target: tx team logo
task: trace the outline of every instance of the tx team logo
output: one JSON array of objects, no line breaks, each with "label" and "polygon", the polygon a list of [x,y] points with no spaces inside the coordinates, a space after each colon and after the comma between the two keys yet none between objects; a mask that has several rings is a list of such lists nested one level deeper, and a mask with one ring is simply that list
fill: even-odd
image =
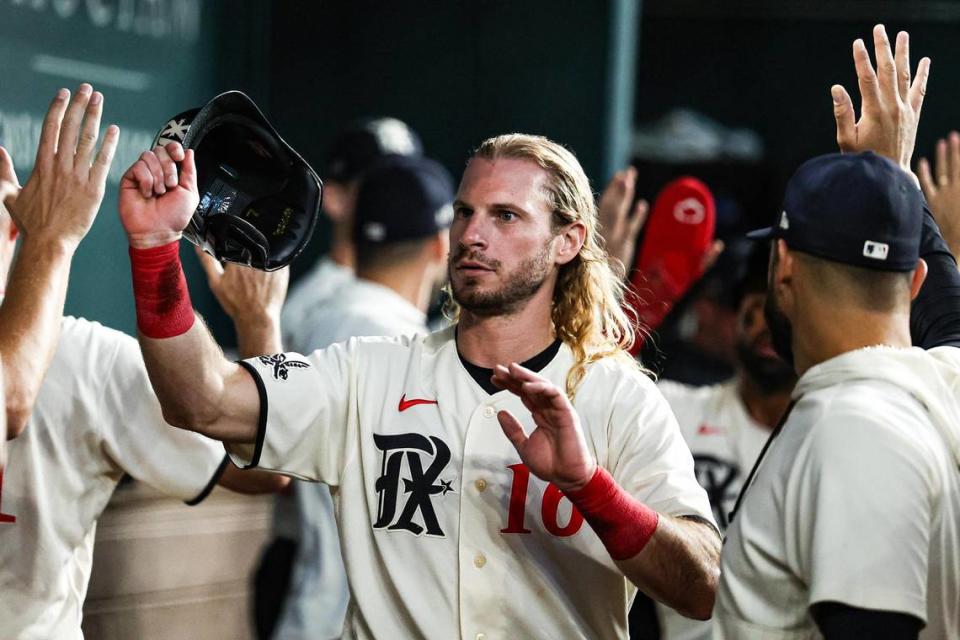
[{"label": "tx team logo", "polygon": [[451,457],[449,448],[442,440],[434,436],[427,437],[416,433],[391,435],[373,434],[375,445],[383,452],[381,474],[374,484],[378,495],[378,519],[373,525],[374,529],[404,530],[418,536],[424,533],[433,536],[445,536],[444,532],[438,521],[433,502],[434,496],[446,494],[453,491],[452,482],[439,479],[440,474],[446,469]]},{"label": "tx team logo", "polygon": [[728,515],[734,506],[738,493],[732,489],[733,484],[739,475],[739,466],[710,455],[694,455],[695,473],[698,482],[706,491],[718,525],[723,530],[729,525]]}]

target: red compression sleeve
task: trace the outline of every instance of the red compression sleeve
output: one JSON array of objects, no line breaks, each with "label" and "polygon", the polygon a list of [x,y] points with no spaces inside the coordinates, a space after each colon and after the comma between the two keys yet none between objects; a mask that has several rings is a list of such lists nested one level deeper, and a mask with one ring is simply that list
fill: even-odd
[{"label": "red compression sleeve", "polygon": [[138,329],[144,336],[155,339],[169,338],[183,334],[192,327],[195,317],[179,255],[179,241],[174,241],[169,244],[145,249],[130,247],[129,252],[131,262]]},{"label": "red compression sleeve", "polygon": [[639,553],[653,536],[658,526],[659,514],[636,499],[619,486],[609,472],[598,466],[594,476],[583,489],[564,493],[590,525],[603,543],[612,558],[617,561],[629,559]]}]

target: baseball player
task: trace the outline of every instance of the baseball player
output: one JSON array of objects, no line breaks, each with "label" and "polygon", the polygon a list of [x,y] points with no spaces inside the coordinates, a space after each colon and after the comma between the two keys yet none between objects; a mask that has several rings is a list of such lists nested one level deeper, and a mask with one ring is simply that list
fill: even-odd
[{"label": "baseball player", "polygon": [[[746,260],[734,293],[737,299],[736,350],[736,376],[719,384],[695,386],[661,378],[657,384],[677,418],[681,432],[693,455],[697,479],[709,496],[716,520],[723,533],[744,480],[790,401],[790,393],[796,381],[793,369],[774,352],[763,312],[766,296],[767,252],[759,244]],[[600,217],[607,222],[602,235],[613,256],[630,261],[644,213],[643,209],[630,211],[636,172],[631,168],[613,177],[599,202]],[[658,604],[656,608],[660,637],[671,640],[689,640],[712,637],[711,623],[684,618],[668,607]],[[656,306],[657,300],[646,300],[649,305]]]},{"label": "baseball player", "polygon": [[327,157],[324,175],[323,211],[332,223],[332,239],[328,254],[322,257],[312,269],[301,277],[291,291],[283,310],[282,325],[285,346],[294,350],[306,350],[303,345],[316,328],[309,318],[329,300],[340,285],[353,279],[356,258],[352,238],[352,221],[354,205],[362,174],[372,163],[386,155],[419,156],[422,150],[421,142],[416,133],[403,122],[395,118],[372,118],[351,122],[338,134]]},{"label": "baseball player", "polygon": [[863,107],[860,121],[856,123],[850,97],[841,86],[832,87],[840,148],[846,153],[817,157],[803,164],[790,180],[775,226],[754,235],[773,238],[767,314],[777,352],[793,362],[799,377],[791,407],[746,485],[724,546],[721,582],[715,615],[720,638],[960,638],[960,390],[960,275],[910,173],[910,161],[930,63],[923,59],[911,84],[907,33],[898,33],[895,55],[880,24],[873,31],[877,65],[875,72],[862,40],[853,44]]},{"label": "baseball player", "polygon": [[[311,318],[323,310],[328,302],[339,299],[337,293],[340,287],[353,281],[356,258],[352,238],[354,204],[362,174],[375,161],[389,154],[417,156],[421,153],[422,144],[416,133],[403,122],[394,118],[369,118],[350,122],[335,138],[328,153],[323,171],[324,185],[322,210],[332,224],[330,249],[312,268],[296,281],[283,308],[282,321],[283,342],[287,349],[306,352],[313,349],[312,335],[318,328]],[[255,582],[255,616],[259,638],[270,638],[281,614],[285,591],[289,587],[293,560],[301,531],[301,515],[294,497],[301,485],[293,483],[290,491],[275,496],[273,519],[274,538],[264,551]],[[314,493],[324,489],[308,489]]]},{"label": "baseball player", "polygon": [[[444,280],[448,250],[448,228],[452,220],[453,184],[448,172],[436,162],[419,156],[388,156],[375,163],[363,176],[356,199],[351,240],[356,259],[356,279],[338,289],[336,298],[310,316],[315,328],[307,345],[320,349],[355,336],[409,336],[428,333],[426,312],[436,285]],[[294,495],[300,517],[300,533],[291,586],[274,639],[340,638],[349,599],[347,577],[343,564],[331,495],[327,485],[300,483]]]},{"label": "baseball player", "polygon": [[[305,356],[288,352],[229,364],[193,313],[178,259],[177,243],[197,201],[192,153],[186,151],[177,188],[147,199],[137,187],[139,173],[127,172],[119,210],[129,240],[141,346],[166,417],[172,424],[224,440],[238,463],[325,482],[336,490],[338,522],[351,596],[344,637],[542,637],[625,638],[627,609],[637,587],[688,615],[706,619],[712,608],[719,540],[705,493],[696,483],[690,453],[661,394],[624,351],[633,331],[620,306],[620,286],[599,244],[594,200],[586,177],[572,153],[545,138],[515,134],[485,140],[468,163],[454,204],[449,271],[452,292],[460,311],[457,325],[427,336],[351,340]],[[177,151],[175,146],[153,151],[161,157]]]},{"label": "baseball player", "polygon": [[[121,477],[126,473],[192,505],[201,501],[216,483],[238,491],[250,493],[276,490],[285,484],[282,478],[243,472],[230,465],[219,444],[191,433],[173,431],[166,426],[134,339],[84,319],[65,317],[58,321],[53,359],[22,433],[9,444],[9,459],[0,488],[0,638],[81,638],[82,606],[91,570],[96,523]],[[80,177],[79,166],[90,164],[90,158],[72,150],[79,130],[82,142],[94,147],[103,98],[84,84],[67,107],[64,96],[54,100],[40,144],[37,167],[24,189],[16,195],[17,223],[25,222],[24,243],[34,233],[51,242],[76,243],[89,226],[102,198],[112,148]],[[7,270],[17,234],[10,215],[0,209],[0,269]],[[6,154],[1,169],[7,177],[13,173]],[[56,229],[65,231],[65,240],[49,235]],[[267,349],[279,343],[279,333],[273,341],[262,345]],[[115,144],[117,132],[109,129],[110,143]],[[247,299],[248,306],[260,300]],[[79,125],[86,109],[83,128]]]}]

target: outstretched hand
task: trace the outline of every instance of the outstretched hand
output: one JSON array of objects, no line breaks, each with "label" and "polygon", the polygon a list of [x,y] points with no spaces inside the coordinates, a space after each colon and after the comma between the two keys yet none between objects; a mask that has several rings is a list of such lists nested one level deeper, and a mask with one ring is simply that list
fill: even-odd
[{"label": "outstretched hand", "polygon": [[74,248],[90,229],[103,199],[107,177],[119,137],[119,129],[113,125],[108,127],[101,146],[97,149],[104,96],[87,84],[81,84],[73,98],[68,101],[70,92],[62,88],[55,96],[44,119],[33,172],[26,184],[20,189],[11,159],[5,151],[0,152],[0,195],[17,228],[25,237],[40,236],[45,240],[63,242]]},{"label": "outstretched hand", "polygon": [[123,175],[120,186],[119,209],[121,220],[131,246],[139,248],[148,248],[167,244],[180,239],[183,230],[188,225],[199,202],[196,169],[193,150],[184,151],[179,143],[169,143],[145,152]]},{"label": "outstretched hand", "polygon": [[614,175],[606,187],[598,202],[598,214],[601,234],[604,239],[610,262],[616,260],[621,264],[625,274],[631,267],[636,247],[638,235],[646,220],[648,212],[648,203],[641,199],[634,204],[634,200],[637,172],[635,168],[630,166]]},{"label": "outstretched hand", "polygon": [[840,85],[832,85],[831,90],[837,127],[837,141],[842,152],[872,151],[893,161],[906,171],[911,174],[911,159],[914,149],[917,129],[929,75],[930,59],[925,57],[920,60],[912,83],[909,55],[909,35],[902,31],[897,34],[895,52],[891,52],[889,40],[883,25],[876,25],[873,30],[874,48],[877,66],[875,71],[863,41],[858,38],[853,44],[853,54],[861,97],[861,116],[857,121],[850,94]]},{"label": "outstretched hand", "polygon": [[517,395],[532,415],[536,428],[528,435],[519,421],[509,411],[503,410],[498,413],[498,420],[504,433],[514,446],[523,462],[533,474],[565,491],[582,489],[592,478],[598,464],[587,447],[578,416],[566,395],[549,380],[513,362],[508,368],[497,364],[492,379],[495,385]]},{"label": "outstretched hand", "polygon": [[226,313],[237,323],[264,317],[272,319],[279,325],[280,312],[285,298],[289,279],[289,267],[268,272],[232,263],[222,263],[196,246],[195,251],[206,274],[210,289]]},{"label": "outstretched hand", "polygon": [[936,144],[936,164],[933,170],[925,157],[920,159],[918,169],[920,184],[936,221],[952,254],[960,261],[960,133],[952,130],[947,140],[941,139]]}]

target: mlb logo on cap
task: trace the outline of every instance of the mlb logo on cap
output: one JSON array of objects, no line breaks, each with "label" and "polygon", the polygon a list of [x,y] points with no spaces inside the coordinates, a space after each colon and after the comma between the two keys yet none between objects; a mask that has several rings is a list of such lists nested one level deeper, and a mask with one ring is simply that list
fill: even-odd
[{"label": "mlb logo on cap", "polygon": [[903,272],[914,270],[918,262],[923,215],[923,198],[912,177],[892,162],[871,152],[853,154],[833,154],[816,157],[804,163],[791,178],[786,187],[784,205],[773,226],[746,234],[753,239],[782,238],[790,249],[836,262],[877,270]]},{"label": "mlb logo on cap", "polygon": [[889,244],[877,242],[867,240],[864,245],[863,255],[868,258],[879,260],[886,260],[889,253]]}]

